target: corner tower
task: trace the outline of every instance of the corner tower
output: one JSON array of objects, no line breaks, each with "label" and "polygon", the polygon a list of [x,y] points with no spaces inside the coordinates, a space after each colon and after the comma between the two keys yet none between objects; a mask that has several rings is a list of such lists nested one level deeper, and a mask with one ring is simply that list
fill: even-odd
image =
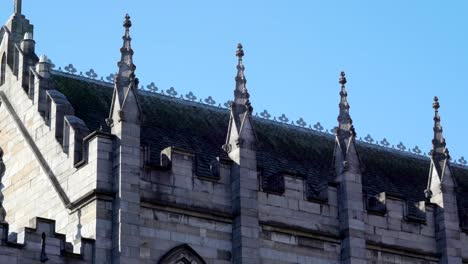
[{"label": "corner tower", "polygon": [[14,0],[14,12],[5,25],[5,26],[0,29],[0,35],[3,35],[3,31],[6,33],[7,41],[7,50],[5,54],[7,62],[11,69],[13,69],[15,56],[15,45],[17,44],[19,45],[22,40],[25,39],[25,34],[28,33],[31,35],[27,38],[32,38],[33,30],[33,26],[30,22],[22,13],[22,0]]}]

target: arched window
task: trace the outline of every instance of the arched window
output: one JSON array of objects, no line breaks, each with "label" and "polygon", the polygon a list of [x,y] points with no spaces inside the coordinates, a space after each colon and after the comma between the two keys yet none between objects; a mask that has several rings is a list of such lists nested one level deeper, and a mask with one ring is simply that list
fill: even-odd
[{"label": "arched window", "polygon": [[167,253],[159,260],[158,264],[206,264],[206,263],[191,247],[186,244],[183,244],[172,249]]},{"label": "arched window", "polygon": [[1,60],[0,71],[0,85],[3,85],[5,83],[6,75],[6,64],[7,64],[6,60],[6,56],[5,52],[2,56]]}]

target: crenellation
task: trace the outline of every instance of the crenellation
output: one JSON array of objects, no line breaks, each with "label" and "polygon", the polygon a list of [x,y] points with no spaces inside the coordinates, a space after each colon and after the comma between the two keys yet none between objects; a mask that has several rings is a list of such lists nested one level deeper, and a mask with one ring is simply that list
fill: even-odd
[{"label": "crenellation", "polygon": [[293,175],[289,175],[287,174],[283,177],[285,189],[284,190],[284,195],[285,197],[292,198],[296,200],[303,200],[304,198],[304,179]]},{"label": "crenellation", "polygon": [[31,84],[30,78],[32,77],[30,68],[34,66],[38,61],[38,59],[35,53],[35,42],[32,37],[32,32],[27,32],[24,36],[19,45],[15,45],[15,53],[13,73],[16,76],[20,83],[22,88],[29,94],[29,98],[33,99],[33,90]]},{"label": "crenellation", "polygon": [[337,191],[335,186],[330,186],[327,188],[329,196],[328,203],[318,202],[307,200],[304,193],[304,183],[302,178],[294,177],[285,175],[285,193],[282,195],[265,192],[258,192],[259,216],[259,220],[267,222],[279,222],[285,225],[298,226],[318,231],[325,231],[331,233],[337,233],[338,221],[337,223],[338,211]]},{"label": "crenellation", "polygon": [[42,62],[37,64],[35,68],[30,68],[30,73],[33,79],[30,83],[33,83],[33,89],[29,88],[34,92],[32,92],[34,100],[33,101],[37,111],[44,117],[45,113],[47,109],[46,98],[46,90],[49,89],[50,84],[49,83],[50,72],[47,63]]},{"label": "crenellation", "polygon": [[[18,234],[18,242],[9,240],[6,235],[9,228],[7,224],[0,224],[1,241],[0,248],[0,262],[6,259],[13,259],[21,263],[39,263],[48,260],[54,261],[54,263],[87,263],[94,258],[94,240],[82,238],[80,246],[76,253],[73,252],[73,246],[66,242],[65,235],[56,233],[55,226],[55,221],[42,218],[33,218],[31,224],[32,228],[26,227]],[[15,262],[7,262],[10,263],[17,263]]]},{"label": "crenellation", "polygon": [[366,220],[366,235],[368,243],[370,242],[378,244],[382,247],[385,248],[399,247],[407,249],[416,249],[421,251],[437,253],[436,248],[433,208],[430,206],[426,206],[427,217],[427,221],[423,222],[408,221],[403,215],[404,208],[407,204],[402,200],[386,195],[386,203],[389,209],[388,214],[368,214]]},{"label": "crenellation", "polygon": [[[356,144],[356,136],[349,110],[344,71],[338,80],[341,85],[338,123],[334,137],[305,132],[307,128],[295,128],[293,135],[289,125],[255,119],[246,84],[243,45],[238,45],[234,97],[229,110],[200,106],[194,102],[187,103],[166,95],[140,93],[134,65],[130,33],[131,22],[128,14],[124,21],[125,35],[111,98],[109,86],[93,78],[93,69],[86,73],[92,80],[54,71],[46,56],[36,57],[31,25],[19,11],[0,31],[0,53],[8,62],[0,81],[0,213],[6,213],[0,224],[0,263],[38,263],[47,259],[55,263],[184,263],[254,264],[261,263],[283,264],[304,263],[462,263],[468,259],[467,215],[464,206],[464,179],[452,172],[438,113],[438,98],[434,100],[435,118],[432,163],[389,152],[382,148]],[[427,179],[417,171],[430,167],[428,188],[415,195],[408,194],[404,188],[380,186],[375,180],[391,185],[400,168],[397,161],[390,165],[367,157],[374,154],[411,163],[413,181]],[[151,160],[155,152],[151,147],[162,148],[159,160]],[[220,133],[214,130],[227,125],[227,131]],[[455,173],[468,174],[458,166]],[[94,110],[108,108],[104,114]],[[70,65],[66,72],[77,71]]]},{"label": "crenellation", "polygon": [[405,215],[406,207],[406,201],[400,198],[396,197],[392,197],[386,196],[385,202],[387,210],[387,215],[392,218],[403,220]]},{"label": "crenellation", "polygon": [[63,146],[63,135],[65,123],[64,122],[64,116],[69,115],[74,116],[74,110],[73,108],[65,96],[61,93],[55,90],[46,90],[46,109],[45,116],[46,124],[50,126],[50,130],[54,133],[55,137],[59,143]]},{"label": "crenellation", "polygon": [[[71,162],[71,165],[75,166],[81,161],[85,159],[86,157],[85,153],[89,152],[89,148],[85,148],[85,144],[83,144],[84,138],[89,134],[89,130],[83,120],[72,115],[64,115],[63,141],[63,151],[68,154]],[[111,149],[107,149],[107,151],[111,152]]]},{"label": "crenellation", "polygon": [[[162,160],[165,167],[171,167],[170,171],[157,169],[151,170],[144,174],[140,185],[143,190],[143,196],[150,200],[161,201],[187,206],[195,206],[199,208],[207,208],[224,212],[229,211],[231,206],[229,181],[230,175],[230,165],[226,163],[220,163],[219,172],[219,179],[215,181],[210,179],[196,176],[194,169],[194,165],[195,155],[182,149],[171,147],[162,151]],[[207,200],[213,201],[207,205]]]},{"label": "crenellation", "polygon": [[366,208],[369,214],[370,213],[384,215],[387,213],[386,200],[386,194],[387,193],[383,192],[377,195],[373,196],[369,196],[367,195],[365,196],[366,202]]},{"label": "crenellation", "polygon": [[329,187],[330,183],[325,181],[318,184],[314,184],[308,183],[306,185],[306,194],[307,200],[314,201],[325,204],[328,202],[329,196]]},{"label": "crenellation", "polygon": [[[6,161],[7,173],[2,181],[7,187],[3,193],[6,198],[4,203],[7,213],[7,221],[11,223],[12,230],[17,230],[24,225],[28,225],[28,221],[31,217],[40,216],[58,219],[57,227],[69,237],[75,236],[78,225],[73,222],[77,212],[67,212],[51,185],[43,175],[54,172],[41,169],[35,161],[35,155],[30,154],[36,150],[27,148],[27,141],[18,136],[18,131],[7,112],[3,111],[8,118],[2,118],[2,126],[7,126],[12,138],[5,137],[1,138],[2,147],[6,146],[3,140],[20,139],[19,141],[12,141],[11,149],[6,147],[7,157]],[[47,133],[44,122],[30,122],[26,120],[43,119],[36,113],[36,118],[32,114],[33,108],[25,108],[26,114],[23,122],[29,127],[36,127],[34,131],[43,131],[41,135],[37,137],[34,143],[38,146],[44,146],[53,151],[46,151],[46,160],[40,161],[49,163],[49,168],[61,174],[51,175],[55,176],[60,186],[65,186],[66,195],[74,194],[74,187],[85,186],[91,190],[95,187],[96,177],[97,173],[93,173],[90,166],[77,172],[66,162],[63,162],[65,157],[59,144],[52,133]],[[94,212],[87,213],[81,222],[82,234],[92,237],[96,235],[96,227],[92,220],[96,214],[95,208]],[[93,202],[89,201],[80,208],[93,207]],[[84,178],[79,175],[94,175],[93,178]],[[17,90],[19,95],[26,96],[22,90]],[[29,159],[15,159],[20,156],[31,158]],[[28,196],[20,196],[25,192],[29,192]],[[9,197],[21,197],[14,201]],[[21,133],[27,133],[24,129]],[[25,169],[19,171],[20,167]],[[99,147],[104,150],[104,146]],[[21,162],[28,165],[24,166]]]}]

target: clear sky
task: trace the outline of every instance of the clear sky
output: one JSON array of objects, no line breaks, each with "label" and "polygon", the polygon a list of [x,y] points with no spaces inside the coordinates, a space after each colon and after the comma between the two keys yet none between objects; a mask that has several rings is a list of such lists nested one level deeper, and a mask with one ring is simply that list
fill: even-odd
[{"label": "clear sky", "polygon": [[[440,97],[442,123],[448,146],[454,159],[468,154],[467,126],[468,68],[468,1],[393,0],[389,1],[337,1],[333,0],[313,1],[240,0],[236,1],[150,0],[127,1],[117,0],[43,1],[23,0],[23,12],[35,26],[35,35],[37,54],[47,54],[58,67],[72,63],[83,72],[93,67],[98,74],[106,76],[116,71],[123,34],[122,21],[127,11],[132,17],[132,37],[138,76],[144,85],[154,81],[161,90],[173,87],[180,93],[186,94],[191,91],[201,99],[211,95],[217,102],[224,102],[233,97],[236,58],[235,53],[236,43],[243,42],[245,53],[244,62],[254,111],[261,112],[266,108],[274,117],[285,113],[292,121],[302,117],[309,125],[320,121],[325,128],[331,128],[337,124],[339,93],[338,77],[341,70],[346,70],[351,115],[359,138],[371,134],[374,139],[386,138],[395,146],[401,141],[408,147],[418,146],[426,153],[431,147],[433,116],[432,102],[434,94]],[[14,0],[0,0],[0,19],[7,20],[12,13]]]}]

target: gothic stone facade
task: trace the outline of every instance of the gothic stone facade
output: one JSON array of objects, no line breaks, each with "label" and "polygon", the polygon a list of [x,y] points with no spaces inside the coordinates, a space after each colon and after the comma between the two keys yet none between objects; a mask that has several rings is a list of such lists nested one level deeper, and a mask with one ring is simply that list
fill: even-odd
[{"label": "gothic stone facade", "polygon": [[125,17],[122,55],[113,85],[52,70],[46,56],[36,56],[33,27],[21,12],[21,1],[16,0],[15,12],[0,31],[0,180],[0,263],[198,263],[266,263],[270,264],[347,263],[468,263],[467,213],[468,205],[468,169],[451,164],[440,124],[439,103],[435,100],[433,150],[430,159],[413,156],[357,141],[349,111],[344,73],[339,77],[341,86],[338,123],[334,136],[253,117],[244,73],[243,48],[239,45],[234,97],[229,110],[208,106],[163,95],[138,90],[130,34],[131,20]]}]

